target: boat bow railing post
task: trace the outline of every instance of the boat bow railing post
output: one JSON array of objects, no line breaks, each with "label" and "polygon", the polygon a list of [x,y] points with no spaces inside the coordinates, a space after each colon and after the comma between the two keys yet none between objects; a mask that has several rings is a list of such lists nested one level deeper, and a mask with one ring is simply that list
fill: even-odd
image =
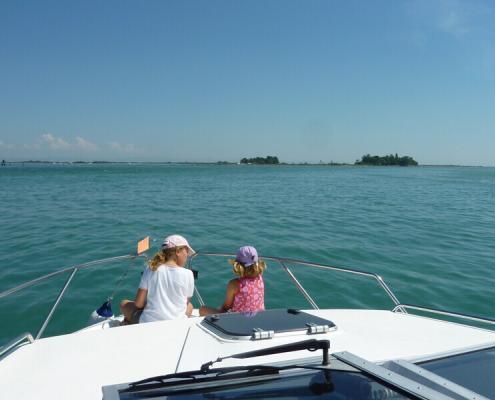
[{"label": "boat bow railing post", "polygon": [[390,288],[386,284],[381,276],[376,274],[373,274],[378,282],[381,286],[386,292],[393,301],[394,302],[396,306],[393,311],[398,310],[399,310],[403,313],[407,314],[407,310],[403,307],[402,308],[401,304],[395,295]]},{"label": "boat bow railing post", "polygon": [[123,255],[92,261],[74,266],[61,269],[42,276],[7,290],[0,292],[0,299],[7,297],[12,294],[22,291],[22,290],[35,285],[59,275],[69,272],[71,272],[71,274],[65,283],[57,298],[44,321],[34,340],[39,339],[45,330],[72,280],[77,271],[86,269],[111,262],[123,260],[131,260],[142,257],[146,258],[146,254],[133,254],[131,255]]},{"label": "boat bow railing post", "polygon": [[[401,306],[399,301],[393,292],[385,283],[381,276],[377,274],[355,269],[345,268],[315,263],[312,263],[300,260],[292,259],[281,258],[271,257],[263,257],[266,259],[270,259],[277,260],[281,262],[289,262],[295,264],[299,264],[306,267],[310,267],[318,269],[330,270],[340,272],[362,276],[374,279],[385,292],[394,304],[396,306]],[[406,313],[405,309],[401,311]]]},{"label": "boat bow railing post", "polygon": [[[197,298],[199,303],[200,303],[200,306],[205,306],[205,303],[197,287],[197,285],[194,285],[194,293]],[[188,259],[188,262],[187,267],[192,270],[192,264],[194,259],[198,254],[199,253],[195,253],[193,256]]]},{"label": "boat bow railing post", "polygon": [[61,291],[60,292],[45,320],[42,325],[35,338],[36,340],[40,338],[46,328],[52,317],[54,313],[66,291],[74,276],[78,270],[78,268],[74,267],[72,272]]},{"label": "boat bow railing post", "polygon": [[7,343],[2,347],[0,349],[0,359],[12,349],[13,349],[22,343],[27,340],[29,343],[33,343],[34,339],[31,333],[25,333],[16,337]]},{"label": "boat bow railing post", "polygon": [[278,260],[280,264],[287,273],[295,285],[302,294],[311,305],[314,309],[318,310],[319,308],[315,301],[312,298],[309,294],[300,283],[292,272],[285,264],[282,260]]}]

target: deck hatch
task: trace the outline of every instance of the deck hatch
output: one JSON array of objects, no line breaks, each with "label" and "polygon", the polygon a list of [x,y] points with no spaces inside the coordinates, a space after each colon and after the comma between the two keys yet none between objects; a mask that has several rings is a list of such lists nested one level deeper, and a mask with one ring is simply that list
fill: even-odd
[{"label": "deck hatch", "polygon": [[204,318],[201,324],[204,328],[224,338],[235,339],[248,339],[252,340],[269,339],[278,335],[289,334],[309,334],[326,333],[336,326],[332,321],[312,315],[302,311],[289,309],[271,309],[253,313],[228,313],[211,315]]}]

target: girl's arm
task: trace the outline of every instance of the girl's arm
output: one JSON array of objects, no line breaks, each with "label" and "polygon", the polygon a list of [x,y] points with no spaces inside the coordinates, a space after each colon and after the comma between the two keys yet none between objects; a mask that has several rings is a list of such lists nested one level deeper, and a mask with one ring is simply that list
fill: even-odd
[{"label": "girl's arm", "polygon": [[144,309],[145,305],[146,305],[147,295],[148,290],[146,289],[139,288],[137,291],[134,303],[135,303],[135,306],[139,309]]},{"label": "girl's arm", "polygon": [[220,309],[222,313],[223,312],[230,310],[233,304],[235,296],[239,291],[239,283],[237,279],[232,279],[228,284],[227,286],[226,297],[224,302]]}]

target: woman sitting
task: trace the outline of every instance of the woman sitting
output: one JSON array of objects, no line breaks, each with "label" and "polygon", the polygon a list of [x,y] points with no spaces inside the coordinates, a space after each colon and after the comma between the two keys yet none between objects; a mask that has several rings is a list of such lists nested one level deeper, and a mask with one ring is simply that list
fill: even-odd
[{"label": "woman sitting", "polygon": [[255,248],[251,246],[245,246],[240,248],[237,252],[235,260],[228,260],[233,266],[233,272],[240,277],[230,280],[227,286],[226,298],[223,304],[219,309],[203,306],[199,311],[202,316],[211,314],[227,312],[254,312],[264,310],[264,283],[262,274],[266,267],[264,260],[259,260],[257,252]]},{"label": "woman sitting", "polygon": [[185,238],[179,235],[172,235],[165,238],[161,249],[149,263],[148,267],[144,272],[134,301],[124,300],[119,304],[124,317],[123,325],[141,322],[148,322],[181,318],[192,315],[192,305],[188,300],[193,296],[194,288],[194,280],[192,271],[184,268],[188,257],[195,253]]}]

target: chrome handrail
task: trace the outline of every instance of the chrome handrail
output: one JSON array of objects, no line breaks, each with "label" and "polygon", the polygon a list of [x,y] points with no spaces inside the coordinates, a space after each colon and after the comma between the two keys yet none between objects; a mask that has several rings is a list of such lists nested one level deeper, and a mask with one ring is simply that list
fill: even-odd
[{"label": "chrome handrail", "polygon": [[110,262],[121,260],[138,258],[139,257],[146,257],[143,255],[122,255],[124,256],[119,256],[102,259],[88,262],[70,267],[68,267],[55,271],[32,280],[19,285],[10,289],[0,292],[0,299],[7,296],[31,286],[35,285],[39,283],[52,277],[57,276],[66,272],[71,271],[75,269],[81,270],[105,263]]},{"label": "chrome handrail", "polygon": [[[472,315],[460,313],[444,310],[432,308],[409,304],[401,304],[400,307],[402,308],[433,313],[434,314],[449,316],[461,319],[464,319],[473,321],[495,325],[495,319]],[[398,310],[399,306],[397,306],[391,311],[395,312],[399,311]]]},{"label": "chrome handrail", "polygon": [[[270,256],[259,256],[263,259],[278,262],[288,274],[291,279],[300,292],[308,301],[315,310],[319,308],[312,298],[297,280],[294,275],[285,265],[285,263],[299,264],[303,266],[313,267],[315,268],[329,270],[363,276],[374,279],[385,292],[395,305],[395,306],[400,308],[402,313],[407,313],[407,311],[401,307],[401,304],[396,296],[384,281],[380,275],[362,270],[338,267],[330,265],[315,263],[295,259]],[[201,252],[194,255],[191,260],[191,265],[194,258],[200,255],[202,256],[223,257],[235,257],[235,255],[228,253]]]},{"label": "chrome handrail", "polygon": [[[299,264],[305,266],[328,270],[330,270],[364,276],[374,279],[386,293],[395,305],[391,312],[399,312],[407,314],[407,309],[421,311],[425,311],[442,315],[446,315],[462,319],[480,322],[490,324],[495,324],[495,320],[484,317],[446,311],[444,310],[400,303],[397,297],[380,275],[361,270],[355,269],[345,268],[322,264],[309,262],[295,259],[259,255],[265,260],[277,261],[284,269],[288,273],[296,287],[312,306],[314,309],[318,309],[317,305],[295,277],[292,272],[285,267],[285,263]],[[202,253],[196,253],[193,258],[199,255],[205,256],[230,257],[236,257],[230,253],[204,252]]]},{"label": "chrome handrail", "polygon": [[[38,340],[44,332],[54,313],[77,271],[82,270],[110,262],[129,259],[133,259],[141,257],[147,258],[145,254],[139,255],[125,255],[96,260],[70,267],[64,268],[42,276],[7,290],[0,293],[0,299],[49,279],[64,273],[71,272],[71,275],[69,276],[42,324],[34,340]],[[29,333],[30,338],[32,339],[32,337]],[[15,343],[12,347],[15,347]]]},{"label": "chrome handrail", "polygon": [[[396,312],[407,313],[407,309],[430,312],[484,323],[495,324],[495,320],[487,318],[442,310],[407,304],[401,304],[396,296],[380,275],[362,270],[338,267],[330,265],[309,262],[295,259],[269,256],[260,256],[265,260],[274,261],[281,265],[284,270],[289,276],[294,285],[314,309],[319,309],[317,304],[291,271],[286,264],[298,264],[302,266],[347,273],[371,278],[375,280],[395,305],[391,312]],[[142,257],[147,258],[145,254],[138,255],[124,255],[97,260],[61,269],[24,283],[13,288],[0,292],[0,299],[54,277],[67,272],[72,273],[66,281],[34,339],[31,334],[20,335],[0,349],[0,357],[7,351],[21,343],[27,338],[31,343],[40,338],[48,325],[53,315],[77,271],[100,265],[106,263],[120,260],[133,259]],[[191,268],[194,260],[197,256],[216,257],[235,257],[235,255],[228,253],[206,252],[200,252],[193,255],[189,260],[188,267]],[[195,294],[201,305],[205,304],[196,286],[195,285]]]},{"label": "chrome handrail", "polygon": [[24,333],[16,337],[0,348],[0,359],[10,350],[14,348],[26,340],[30,343],[34,342],[33,336],[29,333]]}]

